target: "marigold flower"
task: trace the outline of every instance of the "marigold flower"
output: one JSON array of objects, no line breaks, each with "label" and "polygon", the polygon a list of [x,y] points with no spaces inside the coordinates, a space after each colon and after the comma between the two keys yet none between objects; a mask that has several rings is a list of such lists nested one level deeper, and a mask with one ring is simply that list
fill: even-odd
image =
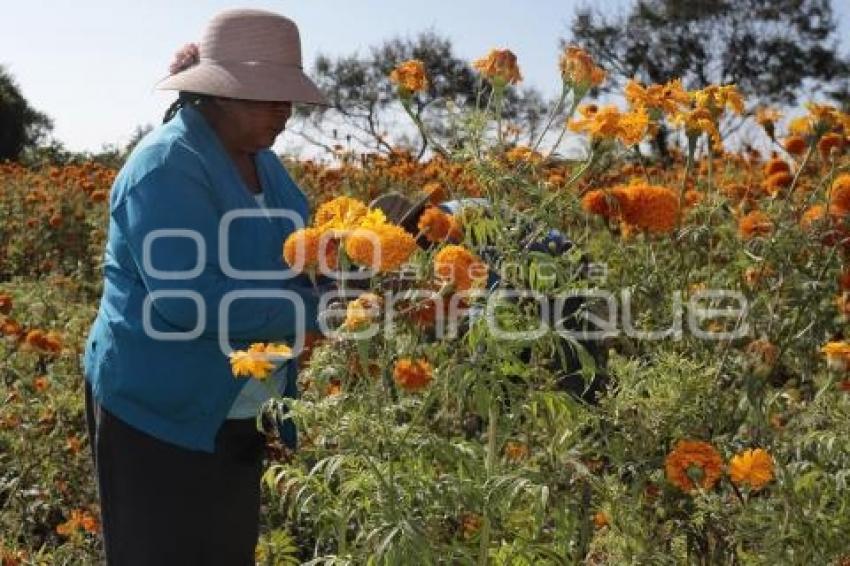
[{"label": "marigold flower", "polygon": [[729,470],[730,478],[733,483],[737,485],[748,484],[752,490],[759,490],[773,480],[774,476],[774,463],[769,453],[761,448],[749,449],[732,457],[730,461]]},{"label": "marigold flower", "polygon": [[504,450],[505,456],[509,461],[516,462],[526,459],[530,453],[527,444],[516,441],[508,441],[505,443]]},{"label": "marigold flower", "polygon": [[[313,269],[322,265],[322,258],[324,261],[324,265],[329,268],[336,268],[338,263],[338,241],[333,238],[323,237],[324,231],[321,229],[308,227],[294,232],[288,236],[284,243],[283,250],[283,257],[288,266],[295,268],[300,267],[304,269]],[[322,244],[324,239],[324,247]]]},{"label": "marigold flower", "polygon": [[756,112],[756,121],[765,131],[772,140],[775,136],[775,125],[783,115],[779,111],[774,108],[759,107]]},{"label": "marigold flower", "polygon": [[665,187],[638,184],[625,187],[624,192],[626,196],[624,206],[622,206],[623,220],[626,224],[637,229],[653,233],[666,233],[672,231],[676,225],[679,208],[679,198],[677,192]]},{"label": "marigold flower", "polygon": [[711,489],[721,477],[723,464],[721,456],[711,444],[701,441],[680,440],[666,458],[665,465],[667,480],[683,491],[689,492],[698,487],[705,489]]},{"label": "marigold flower", "polygon": [[826,217],[826,208],[824,205],[818,204],[806,209],[800,218],[800,226],[802,230],[808,232],[812,231],[814,227]]},{"label": "marigold flower", "polygon": [[497,86],[503,86],[507,84],[516,84],[522,80],[522,77],[517,62],[516,55],[511,51],[507,49],[491,49],[487,56],[473,61],[472,66]]},{"label": "marigold flower", "polygon": [[420,391],[428,386],[433,378],[433,370],[431,365],[427,360],[421,359],[414,360],[409,358],[402,358],[397,361],[394,367],[393,375],[395,383],[402,389],[409,392],[413,392]]},{"label": "marigold flower", "polygon": [[818,142],[818,149],[823,158],[828,158],[833,150],[840,152],[842,151],[845,145],[845,140],[842,135],[832,132],[824,135]]},{"label": "marigold flower", "polygon": [[33,382],[33,386],[36,391],[40,393],[46,391],[49,386],[49,379],[45,376],[38,376]]},{"label": "marigold flower", "polygon": [[380,309],[381,301],[380,297],[372,293],[364,293],[347,305],[346,314],[346,318],[342,326],[347,330],[354,331],[361,329],[375,321],[380,314]]},{"label": "marigold flower", "polygon": [[789,172],[778,172],[768,177],[764,182],[764,188],[767,193],[773,197],[777,196],[792,185],[795,177]]},{"label": "marigold flower", "polygon": [[828,343],[822,347],[820,351],[826,356],[828,368],[838,372],[846,372],[850,367],[850,343],[834,341]]},{"label": "marigold flower", "polygon": [[461,519],[461,532],[464,539],[471,539],[480,530],[483,523],[481,516],[473,513],[465,513]]},{"label": "marigold flower", "polygon": [[375,226],[359,228],[350,233],[345,242],[345,251],[352,261],[360,265],[373,268],[380,272],[385,272],[395,270],[405,263],[417,248],[415,238],[402,228],[391,224],[384,224]]},{"label": "marigold flower", "polygon": [[87,511],[76,509],[71,511],[71,516],[66,522],[59,524],[56,528],[57,534],[67,537],[81,529],[92,534],[96,534],[100,528],[97,520],[92,514]]},{"label": "marigold flower", "polygon": [[439,182],[434,181],[426,184],[422,190],[428,196],[429,202],[433,205],[437,205],[447,199],[447,193],[445,187]]},{"label": "marigold flower", "polygon": [[655,84],[645,87],[635,80],[629,80],[624,89],[625,97],[631,106],[637,108],[644,108],[650,112],[662,112],[666,114],[674,114],[690,104],[690,98],[687,92],[683,87],[680,79],[674,79],[663,85]]},{"label": "marigold flower", "polygon": [[480,259],[463,246],[451,244],[444,247],[434,256],[434,267],[437,278],[447,284],[452,284],[455,291],[464,291],[483,286],[487,278],[487,267]]},{"label": "marigold flower", "polygon": [[608,526],[610,524],[609,519],[607,515],[604,511],[598,511],[594,514],[593,521],[594,525],[597,529],[601,529]]},{"label": "marigold flower", "polygon": [[282,360],[291,357],[292,352],[289,346],[281,344],[252,343],[247,351],[236,350],[229,355],[232,373],[235,377],[248,376],[261,380],[266,379],[275,368],[274,360]]},{"label": "marigold flower", "polygon": [[514,165],[525,163],[535,164],[540,162],[543,158],[542,154],[526,146],[514,146],[505,152],[505,159],[509,164]]},{"label": "marigold flower", "polygon": [[359,226],[361,222],[369,211],[368,207],[362,202],[356,199],[344,196],[340,196],[333,199],[320,205],[317,210],[313,222],[314,226],[323,230],[351,230]]},{"label": "marigold flower", "polygon": [[678,112],[673,116],[672,121],[675,124],[683,127],[687,136],[691,138],[697,137],[705,133],[709,134],[715,145],[719,145],[722,141],[715,119],[711,112],[705,108],[697,108],[691,110]]},{"label": "marigold flower", "polygon": [[774,226],[772,221],[766,213],[758,210],[754,210],[742,217],[739,221],[738,228],[739,234],[742,239],[747,240],[756,237],[767,237],[773,232]]},{"label": "marigold flower", "polygon": [[744,101],[742,96],[738,90],[736,85],[709,85],[708,87],[691,93],[693,99],[697,108],[704,108],[710,111],[716,118],[727,107],[738,115],[742,114],[744,110]]},{"label": "marigold flower", "polygon": [[786,138],[783,143],[783,146],[790,155],[800,156],[804,154],[808,146],[807,141],[802,137],[797,135],[793,135]]},{"label": "marigold flower", "polygon": [[764,174],[766,178],[777,173],[790,173],[791,169],[789,164],[785,160],[775,157],[766,162],[764,166]]},{"label": "marigold flower", "polygon": [[402,96],[408,95],[412,93],[419,92],[426,90],[428,86],[428,81],[424,64],[421,60],[415,59],[411,59],[398,64],[389,76],[390,80],[398,86]]},{"label": "marigold flower", "polygon": [[746,347],[745,350],[748,354],[758,359],[758,361],[770,366],[774,366],[778,360],[779,354],[779,348],[768,340],[763,338],[751,341]]},{"label": "marigold flower", "polygon": [[842,215],[850,213],[850,174],[840,174],[833,182],[828,193],[830,211],[836,214]]},{"label": "marigold flower", "polygon": [[574,45],[570,45],[565,48],[560,57],[559,62],[559,66],[562,78],[564,82],[575,86],[578,90],[585,91],[592,87],[598,86],[606,79],[606,71],[600,67],[596,66],[592,58],[588,52],[579,47]]},{"label": "marigold flower", "polygon": [[583,118],[572,119],[568,123],[569,129],[576,132],[586,133],[594,140],[610,140],[619,139],[625,146],[633,146],[643,140],[651,131],[649,116],[643,108],[639,108],[633,111],[624,113],[612,104],[598,109],[595,105],[586,105],[578,109]]},{"label": "marigold flower", "polygon": [[453,226],[452,220],[452,216],[444,212],[437,207],[432,206],[426,209],[422,214],[418,222],[418,229],[430,242],[437,243],[441,242],[447,238]]}]

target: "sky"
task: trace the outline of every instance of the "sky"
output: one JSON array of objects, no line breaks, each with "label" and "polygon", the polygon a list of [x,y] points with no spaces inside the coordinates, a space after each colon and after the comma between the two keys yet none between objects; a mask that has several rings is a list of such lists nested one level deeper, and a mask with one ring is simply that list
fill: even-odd
[{"label": "sky", "polygon": [[[138,125],[158,123],[175,94],[154,90],[154,84],[165,76],[174,51],[186,43],[200,40],[206,22],[220,10],[238,7],[263,8],[291,17],[300,28],[305,70],[310,68],[317,54],[335,55],[368,54],[368,48],[394,36],[411,37],[430,28],[452,39],[456,55],[469,60],[485,55],[491,47],[506,47],[516,52],[525,83],[553,97],[561,88],[557,67],[558,39],[568,36],[569,23],[576,7],[590,4],[621,10],[630,0],[462,0],[434,2],[407,2],[396,0],[242,0],[238,2],[219,0],[0,0],[3,18],[0,28],[0,64],[10,71],[30,104],[54,119],[54,136],[73,151],[97,151],[107,144],[124,144]],[[834,0],[842,37],[850,37],[850,0]],[[294,141],[284,132],[274,148],[282,151]]]}]

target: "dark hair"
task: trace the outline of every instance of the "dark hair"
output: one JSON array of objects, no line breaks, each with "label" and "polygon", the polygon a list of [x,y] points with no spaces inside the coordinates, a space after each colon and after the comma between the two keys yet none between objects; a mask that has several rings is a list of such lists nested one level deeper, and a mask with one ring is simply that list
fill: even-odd
[{"label": "dark hair", "polygon": [[184,91],[179,91],[178,97],[167,109],[162,121],[163,125],[171,120],[181,108],[188,106],[197,106],[205,102],[211,98],[209,95]]}]

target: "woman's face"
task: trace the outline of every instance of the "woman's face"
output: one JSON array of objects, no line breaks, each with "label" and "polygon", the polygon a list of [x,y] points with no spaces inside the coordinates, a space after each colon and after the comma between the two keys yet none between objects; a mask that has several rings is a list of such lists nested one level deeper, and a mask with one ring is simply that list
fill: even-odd
[{"label": "woman's face", "polygon": [[219,110],[218,123],[221,132],[232,149],[252,153],[272,146],[276,138],[284,129],[287,121],[292,113],[292,102],[264,101],[256,101],[233,99],[217,99],[216,104]]}]

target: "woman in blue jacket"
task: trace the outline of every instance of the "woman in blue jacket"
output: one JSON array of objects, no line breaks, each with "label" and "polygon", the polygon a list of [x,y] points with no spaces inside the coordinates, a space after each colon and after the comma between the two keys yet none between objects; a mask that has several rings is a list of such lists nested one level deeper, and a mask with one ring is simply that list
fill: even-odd
[{"label": "woman in blue jacket", "polygon": [[[111,192],[108,235],[104,260],[104,288],[98,312],[87,341],[83,362],[86,380],[86,407],[101,504],[105,552],[108,564],[170,565],[253,564],[258,532],[261,464],[265,439],[255,425],[256,414],[269,395],[265,385],[232,377],[227,354],[252,342],[284,342],[297,345],[305,330],[315,326],[318,292],[302,277],[292,277],[280,254],[285,236],[308,222],[308,202],[270,148],[292,113],[292,103],[324,104],[322,94],[301,70],[300,41],[296,24],[280,15],[256,10],[230,10],[212,19],[199,46],[189,45],[180,52],[160,88],[180,91],[162,125],[140,141],[119,173]],[[290,360],[270,378],[282,394],[295,395],[295,364]],[[285,442],[295,443],[291,426],[282,430]]]}]

